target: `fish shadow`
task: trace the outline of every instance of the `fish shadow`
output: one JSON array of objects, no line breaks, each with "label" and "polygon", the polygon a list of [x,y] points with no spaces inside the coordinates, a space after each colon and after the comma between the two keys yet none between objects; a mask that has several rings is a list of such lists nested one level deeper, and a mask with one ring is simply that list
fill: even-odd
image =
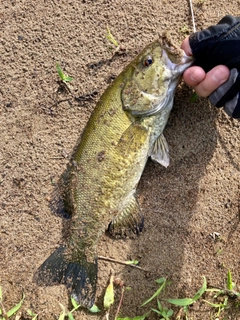
[{"label": "fish shadow", "polygon": [[[200,188],[199,183],[201,179],[206,173],[206,169],[217,145],[218,134],[216,129],[215,120],[218,111],[205,99],[200,98],[194,103],[190,102],[191,90],[184,85],[176,92],[174,106],[164,133],[165,137],[168,142],[170,151],[170,166],[165,168],[149,159],[138,186],[138,198],[144,214],[145,226],[144,231],[136,241],[132,243],[131,251],[135,253],[135,259],[140,259],[140,266],[148,272],[142,273],[138,270],[124,268],[122,277],[127,281],[126,285],[133,288],[127,297],[121,310],[123,315],[133,316],[137,314],[144,314],[151,307],[155,308],[157,304],[147,305],[146,309],[138,307],[157,290],[156,279],[164,277],[172,281],[170,292],[166,291],[166,297],[186,297],[187,285],[183,278],[182,271],[186,243],[191,238],[192,230],[190,223],[194,216]],[[185,284],[179,286],[180,282]],[[199,274],[194,276],[201,277]]]}]

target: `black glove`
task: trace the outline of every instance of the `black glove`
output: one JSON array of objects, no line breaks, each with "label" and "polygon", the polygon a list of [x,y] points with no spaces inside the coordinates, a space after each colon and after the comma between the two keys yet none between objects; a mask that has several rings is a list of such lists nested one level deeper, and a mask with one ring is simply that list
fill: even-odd
[{"label": "black glove", "polygon": [[207,72],[219,64],[226,65],[231,71],[229,79],[215,91],[210,96],[210,101],[218,107],[224,106],[224,110],[231,116],[235,118],[240,118],[240,17],[235,17],[228,15],[223,18],[217,25],[208,28],[202,31],[194,33],[190,36],[189,41],[195,61],[195,65],[202,67],[206,73]]}]

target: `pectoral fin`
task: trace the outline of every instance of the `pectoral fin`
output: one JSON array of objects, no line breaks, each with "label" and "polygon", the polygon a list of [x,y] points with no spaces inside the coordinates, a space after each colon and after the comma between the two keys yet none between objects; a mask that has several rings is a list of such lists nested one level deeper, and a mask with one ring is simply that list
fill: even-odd
[{"label": "pectoral fin", "polygon": [[170,162],[169,155],[169,148],[166,140],[163,134],[161,134],[155,142],[149,154],[149,155],[153,161],[157,162],[165,167],[168,167]]},{"label": "pectoral fin", "polygon": [[137,234],[141,232],[143,228],[144,223],[144,219],[141,210],[137,201],[135,197],[133,196],[132,196],[129,203],[128,204],[111,222],[108,227],[108,232],[109,230],[110,234],[115,236],[118,235],[124,234],[125,231],[130,229]]}]

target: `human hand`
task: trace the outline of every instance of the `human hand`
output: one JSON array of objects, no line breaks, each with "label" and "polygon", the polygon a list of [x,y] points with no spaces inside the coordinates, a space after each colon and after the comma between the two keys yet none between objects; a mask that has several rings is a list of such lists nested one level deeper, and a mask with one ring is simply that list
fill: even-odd
[{"label": "human hand", "polygon": [[218,107],[224,106],[224,108],[227,114],[236,118],[240,118],[240,63],[240,17],[236,18],[231,16],[226,16],[215,26],[212,26],[202,31],[193,34],[184,40],[181,46],[188,56],[193,54],[195,58],[195,65],[187,69],[184,73],[183,77],[186,83],[194,87],[198,95],[206,97],[210,95],[209,100]]},{"label": "human hand", "polygon": [[[186,69],[183,75],[183,79],[188,85],[193,87],[196,92],[198,96],[207,97],[229,78],[230,71],[226,66],[222,65],[218,65],[206,73],[203,68],[197,66],[193,66]],[[189,36],[182,43],[181,47],[187,55],[192,56],[192,51],[189,42]]]}]

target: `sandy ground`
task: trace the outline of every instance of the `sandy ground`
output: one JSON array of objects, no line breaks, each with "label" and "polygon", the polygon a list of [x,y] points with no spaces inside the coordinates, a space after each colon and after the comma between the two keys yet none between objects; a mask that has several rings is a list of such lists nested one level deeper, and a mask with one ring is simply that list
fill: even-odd
[{"label": "sandy ground", "polygon": [[[99,97],[111,81],[142,48],[156,38],[165,29],[173,30],[175,40],[178,44],[193,30],[188,1],[106,0],[93,1],[55,0],[0,0],[0,134],[0,284],[3,288],[4,305],[7,310],[21,299],[22,291],[26,296],[21,319],[27,319],[26,310],[30,309],[39,314],[38,319],[56,319],[61,311],[59,302],[68,307],[69,295],[64,286],[38,287],[33,280],[33,274],[50,253],[62,243],[63,219],[52,213],[49,203],[58,180],[65,169],[73,149]],[[225,287],[227,271],[231,270],[234,282],[240,286],[239,260],[240,242],[239,211],[240,150],[239,137],[239,121],[230,119],[222,110],[217,110],[205,99],[189,102],[193,91],[182,83],[177,90],[174,107],[165,132],[170,147],[171,163],[168,169],[149,161],[144,172],[138,188],[138,198],[145,217],[145,229],[139,237],[114,240],[104,234],[99,243],[99,255],[122,260],[137,259],[146,272],[128,267],[99,260],[99,277],[96,303],[100,307],[111,269],[132,289],[126,292],[121,310],[121,315],[131,317],[145,313],[149,308],[140,308],[141,303],[151,296],[158,288],[154,281],[163,276],[172,281],[164,297],[184,297],[193,296],[200,286],[205,275],[210,286]],[[226,14],[240,14],[240,1],[193,0],[197,30],[216,23]],[[71,93],[59,91],[58,76],[56,72],[56,62],[60,63],[65,72],[74,77]],[[190,319],[213,319],[214,310],[202,303],[196,303],[190,310]],[[125,54],[114,56],[105,37],[107,26],[125,49]],[[75,319],[103,319],[104,315],[92,315],[82,310],[75,313]],[[223,313],[224,319],[240,319],[239,309],[232,308]],[[112,320],[119,300],[119,290],[117,290],[116,304],[111,313]],[[210,235],[215,232],[220,234],[220,238],[215,239]],[[152,314],[148,319],[159,319]]]}]

